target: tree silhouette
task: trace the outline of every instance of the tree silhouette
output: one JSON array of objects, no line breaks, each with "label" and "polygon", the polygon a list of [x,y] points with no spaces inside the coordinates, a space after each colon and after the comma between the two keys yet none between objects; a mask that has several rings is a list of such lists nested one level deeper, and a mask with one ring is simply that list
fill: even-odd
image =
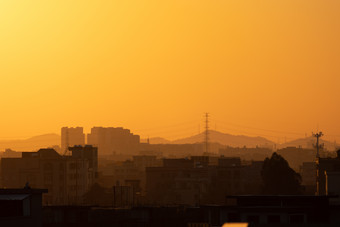
[{"label": "tree silhouette", "polygon": [[261,172],[263,184],[263,194],[277,195],[281,194],[282,195],[297,195],[302,193],[301,180],[301,176],[297,173],[291,168],[289,166],[288,162],[281,156],[274,152],[270,158],[266,158],[264,162],[263,167]]}]

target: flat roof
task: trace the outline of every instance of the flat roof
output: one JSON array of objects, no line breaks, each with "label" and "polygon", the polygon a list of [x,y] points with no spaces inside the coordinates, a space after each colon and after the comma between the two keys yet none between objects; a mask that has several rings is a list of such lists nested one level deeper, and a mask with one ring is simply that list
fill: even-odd
[{"label": "flat roof", "polygon": [[27,194],[0,194],[0,201],[4,201],[4,200],[8,201],[11,200],[23,200],[29,197],[31,195]]}]

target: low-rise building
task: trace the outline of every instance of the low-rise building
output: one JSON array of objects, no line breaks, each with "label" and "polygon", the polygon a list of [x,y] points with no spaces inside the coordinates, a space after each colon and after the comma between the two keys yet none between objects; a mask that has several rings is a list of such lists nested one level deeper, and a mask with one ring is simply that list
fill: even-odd
[{"label": "low-rise building", "polygon": [[[315,196],[281,195],[246,195],[242,196],[226,196],[226,206],[220,210],[219,214],[220,216],[220,222],[246,222],[254,226],[286,226],[290,225],[299,226],[308,226],[313,224],[317,224],[314,226],[326,226],[330,223],[331,213],[331,207],[329,203],[330,196]],[[338,212],[338,208],[334,209]]]},{"label": "low-rise building", "polygon": [[325,195],[327,194],[326,189],[326,177],[327,173],[334,172],[339,172],[340,170],[340,150],[338,151],[337,152],[337,157],[335,158],[317,158],[316,162],[317,170],[317,190],[318,188],[317,194],[320,195]]},{"label": "low-rise building", "polygon": [[28,184],[33,188],[45,188],[49,190],[43,197],[43,204],[47,205],[82,204],[82,197],[93,183],[96,173],[97,151],[95,147],[76,147],[74,150],[71,147],[72,155],[68,156],[62,156],[53,149],[41,149],[36,152],[23,152],[21,158],[1,158],[1,172],[2,186],[8,188],[20,188],[27,184]]},{"label": "low-rise building", "polygon": [[21,189],[0,189],[0,226],[34,226],[41,227],[43,222],[42,203],[42,194],[48,191],[45,189],[37,189],[23,188]]},{"label": "low-rise building", "polygon": [[203,162],[203,164],[197,165],[197,159],[163,159],[164,167],[152,167],[146,168],[146,188],[147,198],[150,204],[168,205],[171,204],[194,205],[205,204],[223,204],[226,195],[252,194],[260,193],[262,180],[261,173],[263,162],[254,162],[249,165],[241,165],[240,158],[221,158],[218,165],[207,165],[207,162]]},{"label": "low-rise building", "polygon": [[315,195],[316,191],[316,179],[317,181],[316,174],[316,163],[314,162],[303,162],[303,163],[300,169],[301,180],[302,180],[301,184],[304,188],[305,190],[305,194],[314,195]]}]

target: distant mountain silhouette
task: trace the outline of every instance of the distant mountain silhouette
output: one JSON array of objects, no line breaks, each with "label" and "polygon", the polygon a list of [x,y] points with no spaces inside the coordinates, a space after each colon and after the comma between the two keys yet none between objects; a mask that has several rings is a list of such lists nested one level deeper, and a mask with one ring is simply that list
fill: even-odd
[{"label": "distant mountain silhouette", "polygon": [[36,136],[26,139],[20,140],[0,140],[0,151],[4,151],[5,149],[9,148],[15,151],[32,151],[37,150],[41,148],[51,147],[56,145],[60,146],[61,137],[57,134],[46,134],[42,135]]},{"label": "distant mountain silhouette", "polygon": [[[213,130],[209,130],[209,141],[214,143],[218,143],[224,145],[235,147],[241,147],[245,146],[250,147],[262,146],[271,147],[274,145],[274,142],[262,137],[253,137],[241,135],[233,135]],[[190,137],[173,141],[172,142],[176,144],[195,143],[200,143],[204,141],[205,137],[205,132]]]},{"label": "distant mountain silhouette", "polygon": [[[272,148],[275,143],[274,142],[262,137],[253,137],[241,135],[233,135],[226,133],[219,132],[214,130],[209,130],[209,141],[215,143],[220,143],[218,144],[234,147],[244,147],[242,146],[251,147],[256,147],[256,146]],[[206,137],[204,132],[193,136],[175,140],[171,141],[160,137],[150,138],[150,144],[187,144],[202,143]],[[294,147],[299,147],[312,149],[314,143],[315,145],[316,139],[312,136],[310,137],[296,139],[282,144],[277,145],[277,148]],[[327,150],[332,151],[340,148],[340,145],[326,140],[320,139],[320,144],[324,144],[324,146]],[[146,141],[146,139],[142,141]]]},{"label": "distant mountain silhouette", "polygon": [[[51,133],[32,137],[27,139],[19,140],[0,140],[0,151],[4,151],[5,149],[9,148],[16,151],[34,151],[43,148],[55,146],[60,146],[61,139],[60,135]],[[241,135],[233,135],[226,133],[219,132],[214,130],[209,130],[209,141],[213,143],[220,143],[218,144],[234,147],[256,147],[256,146],[272,148],[275,143],[263,137],[253,137]],[[193,136],[175,140],[172,141],[159,137],[150,138],[149,140],[151,144],[187,144],[202,143],[206,137],[204,132]],[[292,147],[313,148],[313,144],[315,143],[315,137],[307,137],[289,141],[289,142],[277,145],[277,148]],[[320,143],[325,145],[325,149],[333,151],[331,150],[339,149],[340,145],[333,142],[328,141],[320,139]],[[147,139],[141,139],[141,142],[147,142]]]},{"label": "distant mountain silhouette", "polygon": [[[262,137],[253,137],[241,135],[233,135],[216,131],[214,130],[209,130],[209,141],[213,143],[218,143],[222,145],[225,145],[235,147],[244,147],[242,146],[253,147],[259,146],[264,147],[268,147],[272,148],[274,144],[274,142]],[[205,133],[204,132],[193,136],[181,139],[179,139],[171,141],[161,138],[158,137],[157,139],[153,140],[153,138],[150,138],[150,143],[154,144],[158,143],[181,144],[188,144],[201,143],[204,141],[205,137]]]}]

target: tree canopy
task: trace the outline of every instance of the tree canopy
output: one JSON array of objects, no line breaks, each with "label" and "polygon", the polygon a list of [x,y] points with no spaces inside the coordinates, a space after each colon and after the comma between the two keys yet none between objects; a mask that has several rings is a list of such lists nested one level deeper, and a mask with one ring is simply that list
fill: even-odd
[{"label": "tree canopy", "polygon": [[261,172],[263,184],[263,193],[273,195],[297,195],[302,193],[301,180],[301,176],[297,173],[291,168],[286,160],[281,156],[274,152],[270,158],[266,158],[264,162],[263,167]]}]

